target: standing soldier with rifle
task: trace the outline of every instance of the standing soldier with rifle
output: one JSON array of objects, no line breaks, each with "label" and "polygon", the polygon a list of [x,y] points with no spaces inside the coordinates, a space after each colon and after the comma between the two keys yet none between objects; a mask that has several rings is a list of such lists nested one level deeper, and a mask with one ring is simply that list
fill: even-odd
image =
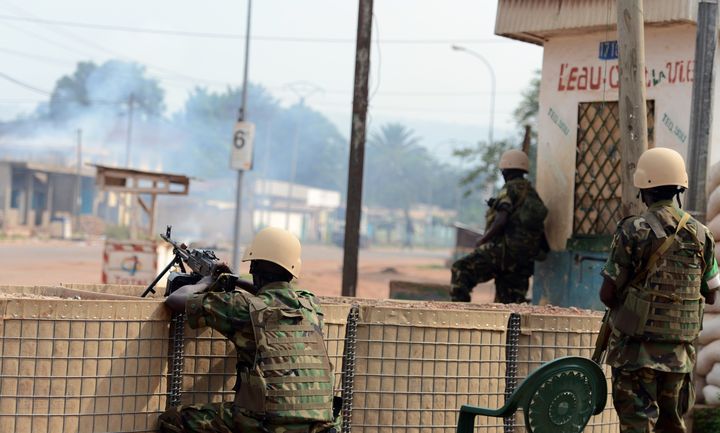
[{"label": "standing soldier with rifle", "polygon": [[[676,151],[665,148],[654,148],[646,151],[640,156],[634,176],[634,183],[648,209],[642,215],[628,217],[619,222],[608,259],[602,272],[604,279],[600,292],[600,299],[610,309],[609,324],[612,331],[607,342],[607,363],[612,367],[612,391],[614,406],[619,417],[621,433],[662,432],[685,433],[685,425],[682,417],[694,403],[694,385],[690,377],[696,360],[695,342],[701,327],[704,301],[713,304],[720,281],[714,250],[713,236],[708,229],[673,202],[689,186],[683,158]],[[595,358],[599,359],[603,344],[599,337]]]},{"label": "standing soldier with rifle", "polygon": [[488,201],[489,208],[486,215],[486,231],[478,242],[474,251],[458,260],[451,267],[451,299],[455,302],[470,302],[470,293],[476,284],[495,279],[495,302],[506,303],[525,303],[529,285],[529,279],[534,271],[534,260],[540,260],[547,251],[547,243],[544,232],[544,221],[548,211],[532,184],[524,176],[529,172],[529,160],[526,154],[519,150],[508,150],[502,154],[499,165],[505,184],[496,197]]},{"label": "standing soldier with rifle", "polygon": [[186,313],[191,328],[208,326],[219,331],[235,344],[237,352],[237,378],[234,402],[210,403],[170,409],[160,416],[159,429],[161,433],[211,433],[337,433],[333,408],[333,373],[322,335],[323,315],[313,293],[292,288],[290,281],[299,275],[301,264],[301,245],[297,238],[285,230],[269,227],[259,232],[244,254],[243,261],[249,261],[256,294],[238,288],[226,293],[226,278],[237,278],[227,272],[213,280],[212,276],[205,277],[196,284],[186,285],[171,293],[165,302],[173,312]]}]

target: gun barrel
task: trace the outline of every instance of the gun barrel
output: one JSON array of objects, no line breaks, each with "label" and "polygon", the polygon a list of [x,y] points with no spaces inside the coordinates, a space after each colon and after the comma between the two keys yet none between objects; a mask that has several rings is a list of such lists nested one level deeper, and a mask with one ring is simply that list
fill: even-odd
[{"label": "gun barrel", "polygon": [[595,346],[591,359],[598,364],[602,363],[606,353],[609,338],[612,331],[609,321],[610,317],[610,310],[606,310],[605,314],[602,321],[602,325],[598,333]]}]

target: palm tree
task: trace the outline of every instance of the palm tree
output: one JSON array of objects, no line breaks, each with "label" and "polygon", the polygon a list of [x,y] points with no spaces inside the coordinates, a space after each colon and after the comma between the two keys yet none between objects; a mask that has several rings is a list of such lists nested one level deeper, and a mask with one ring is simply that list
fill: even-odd
[{"label": "palm tree", "polygon": [[366,167],[366,176],[368,188],[368,202],[386,207],[406,210],[420,198],[420,194],[426,189],[433,160],[425,149],[419,145],[419,139],[412,130],[399,123],[390,123],[380,127],[380,131],[371,134],[368,144],[368,163]]}]

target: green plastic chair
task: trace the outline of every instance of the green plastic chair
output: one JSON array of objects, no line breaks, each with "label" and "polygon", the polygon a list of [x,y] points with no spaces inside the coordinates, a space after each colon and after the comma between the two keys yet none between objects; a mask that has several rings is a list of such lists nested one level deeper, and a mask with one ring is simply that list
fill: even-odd
[{"label": "green plastic chair", "polygon": [[530,374],[517,388],[507,400],[501,409],[493,409],[464,405],[460,408],[460,412],[456,433],[474,433],[476,415],[480,415],[505,418],[514,414],[519,407],[523,409],[526,429],[530,433],[581,433],[592,415],[600,414],[605,408],[607,397],[607,382],[602,370],[593,360],[580,357],[564,357],[546,363]]}]

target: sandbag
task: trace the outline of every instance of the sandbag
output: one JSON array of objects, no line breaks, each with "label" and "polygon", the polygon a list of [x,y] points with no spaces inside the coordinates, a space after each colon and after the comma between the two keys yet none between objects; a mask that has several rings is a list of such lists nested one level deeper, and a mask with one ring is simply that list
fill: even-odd
[{"label": "sandbag", "polygon": [[715,215],[707,224],[708,230],[709,228],[713,235],[716,241],[720,236],[720,215]]},{"label": "sandbag", "polygon": [[705,376],[711,371],[715,363],[720,362],[720,340],[717,340],[703,347],[698,352],[697,357],[696,370],[695,368],[696,373]]},{"label": "sandbag", "polygon": [[706,220],[709,221],[713,219],[720,214],[720,188],[716,188],[712,190],[707,198]]},{"label": "sandbag", "polygon": [[716,340],[720,340],[720,314],[709,313],[705,313],[703,317],[703,322],[702,329],[699,334],[698,338],[698,342],[703,345],[709,344]]},{"label": "sandbag", "polygon": [[703,394],[706,405],[716,406],[720,405],[720,387],[712,385],[706,385],[702,390],[702,394]]},{"label": "sandbag", "polygon": [[716,189],[720,186],[720,161],[710,166],[707,172],[706,189],[706,195],[710,196],[709,195]]},{"label": "sandbag", "polygon": [[707,313],[714,314],[720,313],[720,296],[716,296],[715,303],[711,304],[705,304],[704,309],[704,311],[707,315]]},{"label": "sandbag", "polygon": [[705,376],[705,380],[706,384],[708,384],[720,387],[720,363],[715,363],[710,372]]}]

